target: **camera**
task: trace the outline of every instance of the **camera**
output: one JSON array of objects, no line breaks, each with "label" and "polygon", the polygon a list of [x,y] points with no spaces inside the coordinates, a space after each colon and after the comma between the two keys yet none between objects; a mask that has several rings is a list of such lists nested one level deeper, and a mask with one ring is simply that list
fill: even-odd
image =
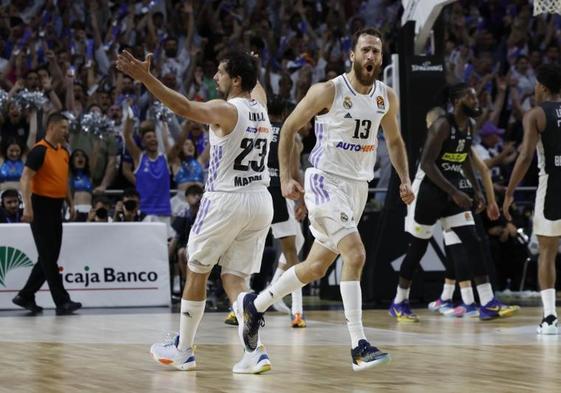
[{"label": "camera", "polygon": [[102,206],[95,211],[96,216],[100,219],[104,219],[103,220],[108,218],[108,210]]},{"label": "camera", "polygon": [[124,207],[127,211],[131,211],[137,208],[137,202],[134,200],[128,200],[123,202]]}]

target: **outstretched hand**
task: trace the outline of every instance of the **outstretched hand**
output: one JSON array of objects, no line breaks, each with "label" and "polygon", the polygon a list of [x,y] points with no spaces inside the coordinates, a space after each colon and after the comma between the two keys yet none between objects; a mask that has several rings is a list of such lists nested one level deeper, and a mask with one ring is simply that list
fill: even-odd
[{"label": "outstretched hand", "polygon": [[144,61],[141,61],[135,58],[131,53],[125,50],[119,54],[117,58],[116,66],[118,70],[125,73],[134,79],[138,81],[143,82],[150,74],[150,70],[152,57],[151,53],[147,54]]}]

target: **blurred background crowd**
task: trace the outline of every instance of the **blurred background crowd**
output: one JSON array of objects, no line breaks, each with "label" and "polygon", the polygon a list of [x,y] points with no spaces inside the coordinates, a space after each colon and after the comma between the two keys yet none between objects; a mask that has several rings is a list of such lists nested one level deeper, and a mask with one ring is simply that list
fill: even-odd
[{"label": "blurred background crowd", "polygon": [[[26,153],[44,133],[46,118],[52,111],[65,110],[72,120],[69,144],[71,151],[71,185],[78,213],[66,217],[74,221],[137,221],[155,218],[169,222],[173,248],[183,248],[205,184],[209,154],[207,126],[189,122],[168,113],[142,86],[116,70],[114,62],[119,52],[126,49],[139,59],[153,52],[153,73],[168,86],[194,100],[205,101],[219,97],[213,79],[222,52],[236,45],[259,54],[261,81],[269,94],[288,108],[298,103],[312,84],[330,79],[348,69],[352,32],[367,25],[378,28],[384,35],[384,63],[397,51],[397,37],[403,9],[399,0],[144,0],[140,1],[64,0],[2,0],[0,10],[0,87],[5,93],[0,96],[0,190],[17,190]],[[480,119],[476,150],[492,171],[499,204],[522,139],[522,115],[533,106],[534,70],[542,63],[560,62],[561,16],[532,17],[532,7],[528,0],[461,0],[446,8],[443,14],[446,43],[447,82],[465,81],[475,88],[485,115]],[[526,253],[516,230],[528,227],[534,192],[520,193],[515,222],[488,222],[488,232],[498,272],[498,287],[506,288],[517,273]],[[132,158],[130,143],[151,157],[166,157],[160,173],[149,173],[159,191],[164,183],[167,202],[154,203],[154,193],[142,178],[143,187],[137,187],[139,161]],[[17,192],[3,192],[0,222],[18,222],[20,206]],[[389,161],[381,132],[376,177],[371,186],[387,187]],[[307,156],[315,144],[312,124],[301,131],[304,143],[302,166],[307,167]],[[130,141],[124,134],[123,114],[131,110],[136,120]],[[381,208],[385,193],[376,193],[369,205]],[[525,180],[526,187],[537,185],[536,169]]]}]

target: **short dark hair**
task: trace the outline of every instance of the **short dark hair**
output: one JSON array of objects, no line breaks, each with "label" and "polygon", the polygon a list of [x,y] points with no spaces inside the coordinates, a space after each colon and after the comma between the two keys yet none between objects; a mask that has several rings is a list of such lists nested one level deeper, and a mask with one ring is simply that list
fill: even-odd
[{"label": "short dark hair", "polygon": [[454,104],[456,100],[457,100],[466,94],[467,89],[469,89],[469,87],[466,83],[462,82],[455,84],[448,87],[448,90],[447,94],[448,98],[452,104]]},{"label": "short dark hair", "polygon": [[537,81],[544,86],[553,94],[559,94],[561,90],[561,66],[557,64],[545,64],[540,66],[537,70],[536,77]]},{"label": "short dark hair", "polygon": [[139,128],[139,132],[142,138],[148,133],[151,132],[156,132],[156,127],[154,122],[150,120],[146,120],[141,123],[140,124]]},{"label": "short dark hair", "polygon": [[12,137],[8,138],[2,147],[1,151],[1,155],[5,158],[7,158],[7,151],[10,146],[15,144],[19,146],[22,153],[23,153],[23,148],[16,138],[15,137]]},{"label": "short dark hair", "polygon": [[18,191],[15,189],[6,189],[1,193],[1,197],[2,207],[4,207],[4,200],[11,197],[20,199],[20,195]]},{"label": "short dark hair", "polygon": [[61,111],[57,111],[49,115],[47,121],[47,128],[52,124],[58,123],[64,120],[69,121],[68,117]]},{"label": "short dark hair", "polygon": [[257,80],[257,69],[255,61],[251,55],[241,50],[229,50],[220,60],[220,62],[225,64],[225,70],[231,78],[240,77],[241,79],[241,85],[242,91],[249,92],[256,86]]},{"label": "short dark hair", "polygon": [[203,188],[199,185],[197,184],[193,184],[186,188],[185,192],[185,196],[187,196],[193,194],[203,194],[204,192]]},{"label": "short dark hair", "polygon": [[382,33],[377,29],[371,27],[367,27],[359,30],[355,32],[352,36],[352,48],[353,52],[356,48],[356,46],[361,35],[369,35],[377,37],[381,40],[383,39]]},{"label": "short dark hair", "polygon": [[132,188],[128,188],[123,191],[123,198],[128,197],[128,198],[133,197],[139,198],[140,200],[140,195],[136,189],[131,187]]}]

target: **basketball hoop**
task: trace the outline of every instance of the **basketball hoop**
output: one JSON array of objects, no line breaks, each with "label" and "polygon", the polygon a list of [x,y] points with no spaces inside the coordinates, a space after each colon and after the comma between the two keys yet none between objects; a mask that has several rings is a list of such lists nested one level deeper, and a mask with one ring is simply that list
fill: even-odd
[{"label": "basketball hoop", "polygon": [[535,16],[540,14],[549,13],[551,14],[556,13],[561,15],[561,0],[534,0],[534,10],[533,15]]}]

